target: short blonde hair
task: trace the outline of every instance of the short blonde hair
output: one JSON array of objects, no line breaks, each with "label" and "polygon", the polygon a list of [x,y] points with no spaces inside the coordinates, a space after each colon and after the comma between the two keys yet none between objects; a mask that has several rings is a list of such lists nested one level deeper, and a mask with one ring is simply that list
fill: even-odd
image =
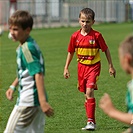
[{"label": "short blonde hair", "polygon": [[131,35],[127,37],[120,43],[119,48],[121,48],[123,52],[123,54],[128,53],[133,57],[133,35]]}]

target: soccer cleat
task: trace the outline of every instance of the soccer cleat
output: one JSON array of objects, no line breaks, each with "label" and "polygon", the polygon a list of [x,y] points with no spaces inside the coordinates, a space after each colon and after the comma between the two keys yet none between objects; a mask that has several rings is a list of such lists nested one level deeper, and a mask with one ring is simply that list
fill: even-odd
[{"label": "soccer cleat", "polygon": [[87,125],[83,128],[81,129],[84,130],[95,130],[96,126],[97,125],[92,122],[87,122]]}]

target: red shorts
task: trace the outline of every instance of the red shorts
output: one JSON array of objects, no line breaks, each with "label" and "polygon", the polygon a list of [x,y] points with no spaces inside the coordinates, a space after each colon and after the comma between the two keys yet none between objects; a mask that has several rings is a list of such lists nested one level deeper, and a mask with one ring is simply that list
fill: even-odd
[{"label": "red shorts", "polygon": [[94,89],[97,90],[98,88],[97,89],[97,85],[96,83],[99,77],[101,68],[101,64],[99,61],[98,63],[91,65],[86,65],[79,63],[78,64],[78,87],[79,91],[86,93],[86,88]]}]

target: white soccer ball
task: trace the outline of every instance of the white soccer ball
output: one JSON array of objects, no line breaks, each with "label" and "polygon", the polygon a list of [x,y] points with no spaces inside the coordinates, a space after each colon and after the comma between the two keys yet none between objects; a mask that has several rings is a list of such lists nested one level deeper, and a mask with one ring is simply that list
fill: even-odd
[{"label": "white soccer ball", "polygon": [[12,39],[12,36],[10,32],[9,31],[8,38],[11,39]]},{"label": "white soccer ball", "polygon": [[3,32],[2,28],[0,28],[0,36],[2,36]]}]

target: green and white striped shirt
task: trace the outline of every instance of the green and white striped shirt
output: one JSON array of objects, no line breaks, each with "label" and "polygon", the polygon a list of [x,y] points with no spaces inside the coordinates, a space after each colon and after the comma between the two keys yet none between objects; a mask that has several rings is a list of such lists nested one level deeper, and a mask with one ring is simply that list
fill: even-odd
[{"label": "green and white striped shirt", "polygon": [[[127,87],[128,88],[127,93],[126,99],[127,107],[127,111],[128,113],[132,113],[133,115],[133,78],[132,80],[128,82]],[[133,132],[133,125],[132,124],[133,124],[131,120],[131,127],[130,125],[132,131],[130,132]]]},{"label": "green and white striped shirt", "polygon": [[133,113],[133,80],[132,80],[128,82],[127,87],[128,88],[127,93],[126,100],[127,106],[127,110],[129,113]]},{"label": "green and white striped shirt", "polygon": [[39,106],[38,94],[37,91],[35,79],[35,74],[40,73],[45,73],[44,66],[44,61],[43,56],[38,46],[34,40],[30,37],[29,37],[23,45],[18,47],[16,51],[17,52],[17,56],[18,74],[19,85],[18,92],[19,90],[19,95],[17,99],[17,103],[15,103],[19,106]]}]

